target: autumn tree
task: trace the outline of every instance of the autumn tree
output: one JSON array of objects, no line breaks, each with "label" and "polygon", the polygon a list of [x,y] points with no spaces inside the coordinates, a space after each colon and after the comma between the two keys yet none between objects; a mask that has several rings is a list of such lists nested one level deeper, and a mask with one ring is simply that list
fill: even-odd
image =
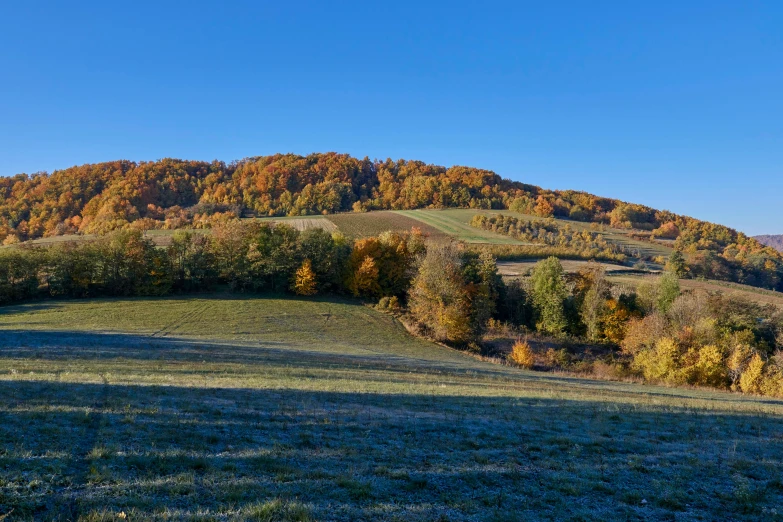
[{"label": "autumn tree", "polygon": [[434,339],[460,344],[467,344],[477,337],[471,330],[471,316],[470,299],[462,272],[462,261],[456,246],[452,244],[430,245],[409,290],[409,304],[410,312],[417,321],[425,326]]},{"label": "autumn tree", "polygon": [[586,288],[582,289],[583,296],[581,301],[580,312],[581,319],[586,328],[586,335],[588,339],[595,341],[601,339],[603,335],[602,328],[602,322],[608,311],[607,300],[609,292],[609,284],[606,279],[604,270],[599,264],[591,265],[580,273],[583,283]]},{"label": "autumn tree", "polygon": [[299,269],[297,269],[293,285],[293,288],[296,294],[306,296],[310,296],[317,293],[316,282],[316,277],[313,271],[311,262],[309,259],[305,259]]}]

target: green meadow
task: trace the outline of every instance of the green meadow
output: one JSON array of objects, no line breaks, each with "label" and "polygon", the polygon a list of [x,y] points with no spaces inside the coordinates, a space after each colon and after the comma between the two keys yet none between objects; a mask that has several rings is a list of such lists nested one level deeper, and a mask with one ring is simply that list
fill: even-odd
[{"label": "green meadow", "polygon": [[783,402],[695,389],[676,389],[530,372],[490,362],[412,337],[394,318],[349,300],[248,297],[225,294],[206,294],[187,297],[44,301],[0,308],[0,514],[10,520],[258,520],[263,521],[400,520],[486,521],[533,520],[780,520],[783,516]]}]

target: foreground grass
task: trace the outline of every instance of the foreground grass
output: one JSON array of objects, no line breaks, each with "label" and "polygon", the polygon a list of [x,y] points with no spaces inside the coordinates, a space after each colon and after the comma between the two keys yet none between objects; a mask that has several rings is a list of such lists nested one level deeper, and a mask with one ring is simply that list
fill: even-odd
[{"label": "foreground grass", "polygon": [[393,319],[351,302],[206,296],[183,299],[126,299],[37,303],[0,309],[0,515],[13,510],[10,520],[116,520],[122,512],[130,520],[652,520],[776,520],[783,496],[780,468],[783,457],[783,406],[780,402],[697,390],[671,389],[561,377],[484,363],[463,354],[409,337]]}]

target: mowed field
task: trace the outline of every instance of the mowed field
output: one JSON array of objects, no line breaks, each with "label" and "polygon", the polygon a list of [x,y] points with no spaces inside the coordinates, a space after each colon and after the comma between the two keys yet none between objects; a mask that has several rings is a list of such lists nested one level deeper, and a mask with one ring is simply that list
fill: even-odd
[{"label": "mowed field", "polygon": [[393,318],[350,301],[199,295],[186,298],[113,299],[50,301],[0,308],[0,516],[11,513],[7,520],[400,520],[500,521],[521,520],[780,520],[783,501],[783,404],[779,401],[722,393],[587,380],[526,371],[481,361],[456,351],[410,337]]}]

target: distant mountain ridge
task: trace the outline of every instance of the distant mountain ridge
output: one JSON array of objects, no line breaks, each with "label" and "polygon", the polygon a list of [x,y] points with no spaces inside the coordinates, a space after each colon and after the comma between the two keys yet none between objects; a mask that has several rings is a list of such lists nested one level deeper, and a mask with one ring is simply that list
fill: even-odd
[{"label": "distant mountain ridge", "polygon": [[776,249],[783,252],[783,233],[778,235],[763,235],[755,236],[754,238],[761,243],[765,245]]}]

